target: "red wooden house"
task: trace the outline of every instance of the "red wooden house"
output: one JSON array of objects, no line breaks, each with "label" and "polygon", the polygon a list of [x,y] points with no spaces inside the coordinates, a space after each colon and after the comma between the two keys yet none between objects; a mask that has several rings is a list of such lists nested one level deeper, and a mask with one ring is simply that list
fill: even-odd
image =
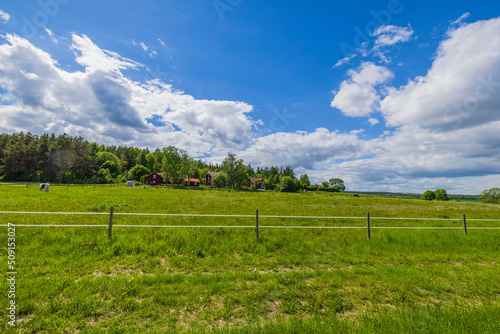
[{"label": "red wooden house", "polygon": [[212,184],[212,180],[213,176],[217,175],[219,173],[217,172],[212,172],[210,171],[206,173],[205,178],[205,185],[210,186],[214,185]]},{"label": "red wooden house", "polygon": [[[215,175],[219,174],[219,172],[214,172],[210,171],[206,173],[205,178],[205,185],[208,186],[213,186],[212,180]],[[226,186],[228,186],[230,185],[229,182],[226,182]],[[224,176],[225,174],[227,178],[227,176],[225,173]]]},{"label": "red wooden house", "polygon": [[184,182],[186,186],[194,187],[198,187],[200,184],[200,183],[199,179],[189,178],[184,178]]},{"label": "red wooden house", "polygon": [[164,183],[164,177],[163,173],[153,173],[149,175],[148,174],[146,184],[149,185],[160,185]]},{"label": "red wooden house", "polygon": [[248,181],[248,187],[252,187],[256,182],[259,184],[259,189],[264,189],[264,182],[268,180],[266,180],[261,178],[249,178]]}]

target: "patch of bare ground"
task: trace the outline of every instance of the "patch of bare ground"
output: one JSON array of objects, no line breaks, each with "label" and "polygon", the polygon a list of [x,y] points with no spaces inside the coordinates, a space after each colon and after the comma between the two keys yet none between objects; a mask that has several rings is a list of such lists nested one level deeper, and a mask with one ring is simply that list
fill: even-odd
[{"label": "patch of bare ground", "polygon": [[150,273],[146,273],[139,269],[137,269],[126,267],[118,266],[114,266],[110,268],[110,270],[105,272],[101,270],[97,270],[92,273],[94,277],[109,276],[107,277],[128,276],[155,276],[155,274]]}]

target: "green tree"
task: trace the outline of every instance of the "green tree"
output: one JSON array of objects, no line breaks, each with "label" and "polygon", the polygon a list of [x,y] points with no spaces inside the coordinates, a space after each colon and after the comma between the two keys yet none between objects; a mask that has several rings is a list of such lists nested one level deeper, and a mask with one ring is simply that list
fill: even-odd
[{"label": "green tree", "polygon": [[96,162],[99,167],[101,167],[106,161],[110,161],[114,162],[117,166],[121,166],[120,161],[116,155],[112,153],[108,152],[100,152],[98,153],[97,154],[97,158]]},{"label": "green tree", "polygon": [[479,199],[481,202],[488,203],[500,203],[500,188],[492,188],[488,190],[485,190],[480,194]]},{"label": "green tree", "polygon": [[335,187],[340,191],[342,192],[345,191],[345,185],[343,180],[338,178],[333,178],[329,180],[329,184],[331,187]]},{"label": "green tree", "polygon": [[109,170],[105,168],[101,168],[98,172],[98,178],[99,183],[104,184],[108,183],[112,183],[112,178],[111,174]]},{"label": "green tree", "polygon": [[112,176],[112,177],[116,177],[119,174],[120,170],[120,166],[119,166],[114,162],[110,160],[108,160],[103,163],[100,169],[108,169],[108,170]]},{"label": "green tree", "polygon": [[325,181],[324,181],[320,184],[322,184],[322,186],[326,188],[327,187],[329,187],[329,182]]},{"label": "green tree", "polygon": [[420,198],[420,199],[427,200],[432,200],[436,199],[436,194],[432,190],[428,190],[424,192],[424,193]]},{"label": "green tree", "polygon": [[150,153],[149,152],[146,156],[147,164],[147,168],[151,171],[158,171],[155,169],[156,163],[156,157],[154,154]]},{"label": "green tree", "polygon": [[225,188],[227,183],[227,178],[225,174],[220,172],[217,174],[213,175],[212,180],[212,185],[217,188]]},{"label": "green tree", "polygon": [[147,154],[146,150],[140,150],[140,152],[136,159],[136,165],[148,166]]},{"label": "green tree", "polygon": [[264,188],[267,190],[275,190],[276,188],[276,184],[273,179],[274,178],[269,178],[268,180],[264,182]]},{"label": "green tree", "polygon": [[229,153],[225,159],[222,164],[223,169],[227,174],[228,181],[233,188],[241,188],[246,185],[247,179],[246,171],[246,167],[243,163],[243,159],[237,159],[236,154]]},{"label": "green tree", "polygon": [[199,178],[196,176],[199,176],[199,172],[197,167],[197,163],[191,158],[189,156],[186,151],[182,150],[179,150],[181,157],[180,173],[182,178],[187,177],[188,179],[193,178]]},{"label": "green tree", "polygon": [[163,171],[166,176],[166,180],[170,180],[172,183],[176,183],[181,177],[182,159],[181,152],[174,146],[170,146],[163,149],[164,156],[163,163]]},{"label": "green tree", "polygon": [[141,165],[135,165],[129,172],[129,176],[130,180],[139,181],[140,181],[142,176],[146,176],[150,174],[150,170],[147,168]]},{"label": "green tree", "polygon": [[282,175],[290,177],[295,180],[296,177],[295,176],[293,169],[289,166],[288,166],[282,171]]},{"label": "green tree", "polygon": [[310,180],[307,174],[305,174],[300,176],[300,181],[304,184],[306,185],[304,186],[309,186],[310,184]]},{"label": "green tree", "polygon": [[449,199],[446,190],[442,189],[438,189],[434,191],[434,192],[436,196],[436,200],[441,201],[448,201]]},{"label": "green tree", "polygon": [[283,176],[280,178],[280,182],[278,186],[277,185],[277,190],[281,192],[296,192],[296,184],[292,178],[293,177],[287,176]]}]

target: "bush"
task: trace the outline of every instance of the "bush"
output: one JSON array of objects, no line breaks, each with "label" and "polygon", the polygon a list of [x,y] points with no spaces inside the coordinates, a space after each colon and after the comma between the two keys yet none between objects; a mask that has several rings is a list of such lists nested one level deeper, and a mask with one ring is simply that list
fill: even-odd
[{"label": "bush", "polygon": [[213,176],[212,179],[212,183],[214,187],[219,188],[225,188],[227,184],[227,178],[225,174],[221,172],[219,172],[219,173]]},{"label": "bush", "polygon": [[279,186],[278,184],[277,190],[281,192],[296,192],[296,184],[294,180],[291,177],[287,176],[283,176],[280,181]]},{"label": "bush", "polygon": [[423,200],[432,200],[436,199],[436,195],[435,192],[431,191],[432,190],[427,190],[420,198]]},{"label": "bush", "polygon": [[314,186],[315,185],[311,185],[306,187],[307,191],[318,191],[318,187]]},{"label": "bush", "polygon": [[331,192],[339,192],[339,189],[335,187],[321,187],[317,189],[320,191]]},{"label": "bush", "polygon": [[272,182],[274,181],[270,179],[264,182],[264,189],[269,190],[275,190],[276,186],[274,182]]},{"label": "bush", "polygon": [[149,169],[141,165],[135,165],[129,172],[129,179],[134,180],[141,180],[141,177],[149,175],[150,173]]},{"label": "bush", "polygon": [[485,190],[481,193],[479,198],[481,202],[488,203],[500,203],[500,188],[492,188],[488,190]]},{"label": "bush", "polygon": [[446,190],[442,189],[438,189],[434,191],[434,192],[436,196],[436,200],[441,201],[448,201],[449,199]]}]

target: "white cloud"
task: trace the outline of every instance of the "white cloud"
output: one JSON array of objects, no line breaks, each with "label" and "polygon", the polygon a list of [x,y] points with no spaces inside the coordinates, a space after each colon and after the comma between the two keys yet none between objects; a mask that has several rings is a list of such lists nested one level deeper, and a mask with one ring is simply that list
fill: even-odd
[{"label": "white cloud", "polygon": [[406,27],[400,27],[392,25],[382,25],[373,31],[374,32],[370,35],[377,38],[375,41],[375,49],[380,48],[386,46],[391,46],[398,43],[410,41],[412,36],[414,32],[410,25]]},{"label": "white cloud", "polygon": [[149,47],[143,42],[141,42],[140,45],[143,49],[143,50],[147,52],[149,49]]},{"label": "white cloud", "polygon": [[310,133],[301,131],[293,133],[287,133],[281,132],[258,138],[251,147],[241,152],[240,155],[246,162],[261,166],[280,165],[289,165],[306,169],[314,169],[317,164],[328,161],[333,161],[337,159],[348,159],[361,156],[369,151],[370,147],[373,145],[371,141],[364,141],[360,140],[357,133],[343,133],[331,132],[324,128],[319,128]]},{"label": "white cloud", "polygon": [[52,39],[52,40],[54,43],[58,43],[58,42],[57,38],[56,38],[54,33],[49,29],[45,27],[46,28],[44,28],[47,33]]},{"label": "white cloud", "polygon": [[[0,105],[0,132],[28,131],[39,134],[43,132],[69,133],[107,144],[131,145],[152,148],[173,145],[186,149],[193,156],[209,156],[220,161],[231,150],[253,166],[288,165],[295,167],[297,173],[306,173],[316,182],[340,176],[351,190],[420,191],[427,189],[444,188],[454,193],[476,193],[500,184],[500,139],[498,135],[500,102],[500,73],[497,66],[500,62],[500,23],[495,19],[462,26],[449,32],[447,39],[442,42],[432,66],[425,77],[417,78],[400,88],[389,88],[383,97],[379,91],[394,75],[387,68],[367,62],[355,70],[349,70],[347,79],[341,84],[331,104],[349,116],[365,116],[380,111],[389,126],[396,127],[377,138],[366,140],[361,130],[341,133],[323,128],[310,132],[276,133],[256,138],[254,128],[262,122],[251,118],[253,107],[245,102],[229,101],[199,100],[160,80],[137,82],[125,77],[122,72],[129,69],[146,70],[142,64],[98,47],[86,36],[73,36],[72,48],[78,61],[85,71],[66,72],[51,55],[39,49],[26,40],[14,35],[6,35],[7,43],[0,45],[0,93],[5,104]],[[474,96],[479,104],[470,104],[471,108],[454,111],[454,105],[468,106]],[[163,125],[155,126],[147,122],[153,118]],[[379,121],[373,116],[367,122],[373,125]]]},{"label": "white cloud", "polygon": [[159,38],[157,39],[163,47],[166,47],[166,44]]},{"label": "white cloud", "polygon": [[371,118],[367,121],[369,122],[371,126],[373,126],[379,123],[379,120],[374,118]]},{"label": "white cloud", "polygon": [[358,55],[354,53],[349,56],[344,57],[344,58],[339,60],[333,67],[334,68],[336,68],[348,63]]},{"label": "white cloud", "polygon": [[375,110],[380,100],[378,93],[374,87],[385,82],[394,76],[386,67],[379,66],[370,62],[366,62],[361,65],[359,71],[349,70],[347,73],[351,78],[341,83],[339,91],[335,93],[335,97],[331,102],[332,107],[340,109],[343,114],[353,117],[367,116]]},{"label": "white cloud", "polygon": [[443,130],[447,131],[459,128],[475,126],[500,119],[500,97],[498,93],[500,86],[500,19],[494,19],[487,21],[481,21],[463,26],[448,32],[448,38],[441,43],[432,66],[425,77],[419,77],[400,88],[388,88],[388,94],[381,103],[381,110],[389,126],[399,126],[407,124],[417,124],[423,127]]},{"label": "white cloud", "polygon": [[0,19],[1,19],[6,23],[10,21],[10,15],[6,12],[2,10],[0,10]]},{"label": "white cloud", "polygon": [[[0,132],[28,131],[39,134],[45,132],[67,133],[103,143],[121,144],[138,146],[160,147],[174,144],[187,150],[191,155],[198,156],[236,150],[249,144],[253,136],[252,129],[255,123],[249,116],[254,107],[242,102],[199,100],[157,80],[139,83],[124,77],[120,70],[141,68],[142,64],[122,57],[116,53],[100,49],[86,36],[73,35],[72,47],[78,63],[85,67],[85,72],[67,72],[61,69],[51,55],[35,47],[28,41],[15,35],[6,35],[7,43],[0,45],[0,85],[6,92],[1,98],[9,104],[0,105]],[[146,121],[152,118],[160,119],[163,125],[156,127]]]},{"label": "white cloud", "polygon": [[365,55],[373,53],[386,63],[390,63],[391,61],[390,57],[386,56],[387,53],[390,49],[390,47],[396,44],[410,41],[412,36],[414,32],[410,25],[406,27],[400,27],[392,25],[382,25],[373,31],[371,35],[372,37],[376,37],[374,44],[374,46],[371,51],[366,50]]},{"label": "white cloud", "polygon": [[459,18],[450,24],[453,26],[454,25],[463,25],[464,23],[463,21],[470,17],[471,14],[468,12],[465,13]]},{"label": "white cloud", "polygon": [[[479,180],[495,180],[500,183],[500,176],[497,172],[500,168],[500,140],[495,134],[500,126],[500,122],[495,122],[476,129],[463,129],[455,132],[437,133],[415,126],[404,126],[395,131],[393,135],[378,139],[373,151],[375,155],[341,163],[329,168],[330,174],[342,175],[351,180],[351,185],[354,189],[377,190],[408,191],[421,192],[426,189],[437,189],[439,184],[448,183],[444,188],[455,193],[478,193],[486,188],[492,188],[496,183],[485,183]],[[324,176],[329,172],[322,172]],[[468,180],[465,184],[462,180]]]},{"label": "white cloud", "polygon": [[76,62],[85,67],[87,72],[96,72],[101,71],[107,73],[115,72],[116,73],[122,70],[131,68],[132,69],[136,69],[143,66],[142,64],[126,58],[121,57],[120,55],[114,52],[101,49],[96,45],[85,35],[80,36],[76,35],[73,35],[73,43],[71,46],[76,56]]}]

